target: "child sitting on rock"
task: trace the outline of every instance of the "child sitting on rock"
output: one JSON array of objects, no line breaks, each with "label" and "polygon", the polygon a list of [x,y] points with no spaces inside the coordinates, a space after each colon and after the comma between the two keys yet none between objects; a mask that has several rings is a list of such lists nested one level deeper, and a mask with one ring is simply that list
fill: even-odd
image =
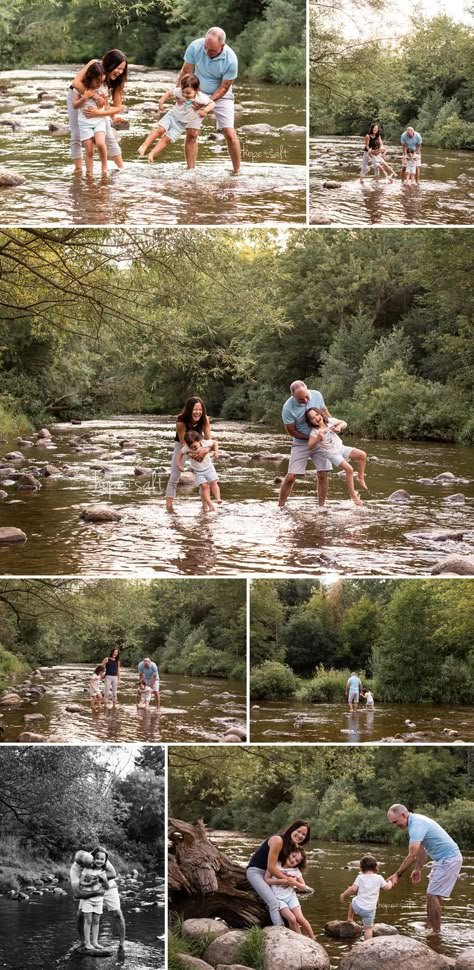
[{"label": "child sitting on rock", "polygon": [[373,934],[373,928],[379,896],[381,888],[387,891],[393,889],[393,884],[378,873],[378,863],[374,856],[367,854],[360,861],[360,871],[354,883],[340,895],[340,900],[344,901],[349,894],[356,897],[350,902],[347,920],[354,923],[354,913],[362,918],[364,926],[364,936],[365,940],[371,939]]},{"label": "child sitting on rock", "polygon": [[296,888],[304,891],[308,889],[300,871],[306,867],[306,857],[303,848],[292,849],[287,857],[277,862],[277,867],[282,873],[281,878],[275,877],[267,869],[264,879],[271,887],[279,902],[279,908],[281,915],[288,923],[290,929],[301,934],[303,928],[312,941],[316,939],[311,926],[304,916],[296,892]]}]

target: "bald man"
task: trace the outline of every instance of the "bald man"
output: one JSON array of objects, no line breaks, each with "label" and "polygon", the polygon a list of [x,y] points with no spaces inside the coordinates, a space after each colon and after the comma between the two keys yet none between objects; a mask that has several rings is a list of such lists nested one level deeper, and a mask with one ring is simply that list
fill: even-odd
[{"label": "bald man", "polygon": [[292,442],[288,472],[281,485],[279,496],[279,507],[283,508],[292,490],[294,483],[298,477],[303,477],[306,471],[308,459],[312,461],[317,471],[318,481],[318,499],[320,508],[324,506],[328,490],[328,474],[332,467],[331,462],[322,454],[318,445],[309,453],[308,448],[308,440],[312,429],[306,419],[306,412],[308,408],[313,407],[320,409],[329,418],[329,412],[325,405],[322,395],[319,391],[309,389],[303,380],[295,380],[290,386],[290,396],[283,406],[282,413],[282,421],[288,433],[292,438]]},{"label": "bald man", "polygon": [[[240,143],[234,127],[234,99],[232,84],[238,75],[238,60],[234,51],[227,45],[225,32],[220,27],[212,27],[204,37],[193,41],[186,50],[184,57],[184,63],[177,82],[179,86],[182,76],[191,73],[199,78],[201,90],[215,102],[214,112],[218,129],[224,134],[233,168],[232,175],[240,174],[241,156]],[[186,131],[185,146],[185,155],[188,168],[194,169],[197,157],[199,128],[188,127]]]},{"label": "bald man", "polygon": [[445,830],[434,820],[426,816],[411,812],[402,804],[393,804],[387,812],[389,823],[401,830],[408,830],[409,842],[409,852],[390,880],[395,884],[410,867],[414,866],[410,876],[411,881],[414,885],[421,881],[421,870],[430,857],[433,861],[427,892],[427,915],[426,928],[434,934],[439,935],[441,931],[441,912],[440,897],[449,898],[461,871],[463,859],[458,846]]}]

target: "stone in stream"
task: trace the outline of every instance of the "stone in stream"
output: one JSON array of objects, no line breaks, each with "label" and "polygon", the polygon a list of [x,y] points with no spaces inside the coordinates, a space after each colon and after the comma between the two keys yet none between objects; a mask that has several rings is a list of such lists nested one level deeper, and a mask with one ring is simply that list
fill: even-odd
[{"label": "stone in stream", "polygon": [[46,720],[46,719],[45,715],[38,713],[36,714],[25,714],[23,720],[27,723],[29,723],[35,721],[41,721]]},{"label": "stone in stream", "polygon": [[22,474],[17,478],[16,482],[16,486],[17,490],[26,491],[38,491],[41,487],[40,483],[36,479],[35,475],[29,473],[27,474]]},{"label": "stone in stream", "polygon": [[47,464],[40,469],[39,474],[44,477],[48,477],[61,474],[60,469],[55,466],[51,464]]},{"label": "stone in stream", "polygon": [[452,575],[474,575],[474,557],[464,556],[458,556],[452,555],[443,560],[436,563],[431,570],[431,575],[449,574]]},{"label": "stone in stream", "polygon": [[235,743],[240,745],[242,742],[242,738],[233,734],[229,734],[224,736],[224,737],[220,739],[220,743],[231,744]]},{"label": "stone in stream", "polygon": [[455,967],[455,960],[436,953],[425,944],[407,937],[396,937],[376,938],[356,944],[349,952],[343,954],[340,964],[340,970],[415,970],[447,970]]},{"label": "stone in stream", "polygon": [[199,958],[193,956],[185,953],[179,953],[179,960],[181,965],[185,968],[189,968],[189,970],[213,970],[212,966]]},{"label": "stone in stream", "polygon": [[441,530],[437,531],[436,530],[429,532],[421,532],[416,534],[417,539],[430,540],[439,542],[448,541],[461,541],[464,536],[463,530],[452,531],[450,530]]},{"label": "stone in stream", "polygon": [[332,180],[327,180],[322,183],[323,187],[323,188],[330,189],[334,189],[342,187],[342,183]]},{"label": "stone in stream", "polygon": [[8,493],[5,491],[0,489],[0,500],[2,500],[8,497]]},{"label": "stone in stream", "polygon": [[245,741],[247,736],[245,729],[237,726],[229,728],[227,733],[237,736],[240,740]]},{"label": "stone in stream", "polygon": [[395,927],[388,924],[382,923],[376,923],[373,928],[373,933],[374,937],[393,936],[399,936],[400,934],[399,930]]},{"label": "stone in stream", "polygon": [[38,439],[51,439],[51,435],[50,431],[46,428],[42,428],[37,434]]},{"label": "stone in stream", "polygon": [[256,124],[252,124],[244,125],[238,129],[240,133],[259,134],[266,134],[276,132],[274,131],[278,130],[271,125],[266,123],[260,123]]},{"label": "stone in stream", "polygon": [[24,743],[46,743],[50,740],[46,736],[38,734],[33,732],[25,731],[20,734],[17,739],[17,742]]},{"label": "stone in stream", "polygon": [[22,184],[26,181],[24,177],[8,170],[0,166],[0,187],[14,187]]},{"label": "stone in stream", "polygon": [[119,442],[119,447],[122,448],[135,448],[137,447],[137,443],[131,439],[120,439]]},{"label": "stone in stream", "polygon": [[347,920],[334,920],[325,924],[324,929],[327,934],[328,935],[337,939],[354,939],[359,937],[363,930],[362,926],[354,922]]},{"label": "stone in stream", "polygon": [[453,729],[444,728],[442,732],[450,737],[457,737],[459,733],[459,732]]},{"label": "stone in stream", "polygon": [[399,489],[390,494],[390,495],[387,499],[387,501],[395,503],[405,503],[411,501],[412,498],[409,493],[405,490]]},{"label": "stone in stream", "polygon": [[22,460],[24,459],[24,455],[19,451],[11,451],[4,456],[5,460],[10,461],[17,461]]},{"label": "stone in stream", "polygon": [[446,497],[446,500],[452,503],[464,504],[465,502],[465,495],[462,493],[455,493]]},{"label": "stone in stream", "polygon": [[12,119],[0,119],[0,125],[6,127],[10,127],[12,131],[16,131],[21,129],[20,123]]},{"label": "stone in stream", "polygon": [[17,704],[22,702],[22,698],[17,694],[12,692],[10,693],[4,694],[0,700],[0,706],[8,706]]},{"label": "stone in stream", "polygon": [[306,134],[306,127],[294,124],[289,124],[279,129],[282,132],[292,134]]},{"label": "stone in stream", "polygon": [[117,120],[113,120],[111,123],[111,127],[116,130],[121,131],[130,130],[130,121],[123,119]]},{"label": "stone in stream", "polygon": [[264,957],[263,966],[264,970],[330,970],[330,959],[324,948],[317,942],[295,933],[285,927],[273,926],[264,928]]},{"label": "stone in stream", "polygon": [[27,536],[21,529],[13,527],[0,527],[0,543],[22,543],[27,541]]},{"label": "stone in stream", "polygon": [[236,961],[240,948],[247,936],[247,930],[238,929],[229,931],[215,939],[211,943],[206,949],[202,956],[205,962],[210,963],[214,968],[219,964],[230,964]]},{"label": "stone in stream", "polygon": [[181,928],[181,934],[184,940],[189,940],[198,939],[204,936],[208,936],[214,939],[228,932],[231,928],[222,920],[207,918],[191,918],[184,921]]},{"label": "stone in stream", "polygon": [[245,966],[241,964],[218,964],[215,970],[248,970],[248,966]]},{"label": "stone in stream", "polygon": [[84,713],[85,709],[81,706],[77,704],[68,704],[70,705],[66,705],[65,709],[67,712],[76,713]]},{"label": "stone in stream", "polygon": [[455,965],[455,970],[474,970],[474,948],[463,949],[460,953],[458,953]]},{"label": "stone in stream", "polygon": [[138,466],[134,468],[134,473],[135,477],[151,477],[153,473],[153,470],[142,466]]},{"label": "stone in stream", "polygon": [[95,523],[117,522],[121,520],[122,517],[120,513],[114,509],[104,505],[96,504],[83,509],[80,514],[80,518],[86,522]]}]

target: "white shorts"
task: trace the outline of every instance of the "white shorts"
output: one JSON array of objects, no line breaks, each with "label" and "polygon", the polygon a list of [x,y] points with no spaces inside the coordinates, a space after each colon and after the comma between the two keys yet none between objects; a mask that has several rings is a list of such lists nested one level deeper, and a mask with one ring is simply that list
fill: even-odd
[{"label": "white shorts", "polygon": [[226,128],[234,128],[234,95],[231,93],[218,100],[215,104],[214,113],[217,125],[217,129],[222,131]]},{"label": "white shorts", "polygon": [[81,142],[90,138],[94,138],[95,133],[99,131],[106,133],[106,118],[86,119],[79,118],[78,125],[79,123],[79,133]]},{"label": "white shorts", "polygon": [[308,460],[312,461],[317,471],[330,471],[332,467],[331,462],[322,454],[321,450],[317,447],[309,454],[307,441],[300,439],[293,439],[290,455],[288,470],[288,474],[305,475]]},{"label": "white shorts", "polygon": [[103,898],[104,903],[106,911],[119,911],[121,908],[120,898],[118,888],[116,885],[107,889]]},{"label": "white shorts", "polygon": [[171,109],[159,122],[159,126],[164,128],[166,136],[170,138],[172,142],[174,142],[185,133],[187,128],[200,128],[203,120],[196,111],[196,121],[193,123],[185,123],[175,116]]},{"label": "white shorts", "polygon": [[[159,679],[157,679],[157,681],[152,685],[146,685],[151,687],[152,692],[159,693]],[[139,685],[139,689],[141,689],[141,685]]]},{"label": "white shorts", "polygon": [[446,898],[450,896],[460,873],[463,861],[461,854],[438,861],[435,861],[431,870],[427,892],[431,895],[441,896]]},{"label": "white shorts", "polygon": [[277,897],[278,901],[278,905],[280,910],[284,908],[295,909],[301,905],[296,893],[293,889],[286,900],[281,899]]},{"label": "white shorts", "polygon": [[198,486],[206,483],[210,483],[214,481],[218,481],[218,476],[214,466],[212,466],[204,470],[194,470],[195,482]]},{"label": "white shorts", "polygon": [[79,905],[79,910],[83,913],[95,913],[100,915],[103,911],[104,897],[100,896],[101,897],[91,897],[87,899],[81,899]]},{"label": "white shorts", "polygon": [[338,468],[343,461],[347,461],[353,448],[349,446],[344,446],[341,451],[331,455],[329,459],[332,465]]}]

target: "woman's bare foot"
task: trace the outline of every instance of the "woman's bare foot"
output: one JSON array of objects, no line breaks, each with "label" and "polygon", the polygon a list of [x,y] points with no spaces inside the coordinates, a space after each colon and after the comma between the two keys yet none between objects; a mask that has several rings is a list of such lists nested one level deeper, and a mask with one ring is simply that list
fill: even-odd
[{"label": "woman's bare foot", "polygon": [[166,511],[169,513],[173,512],[173,499],[170,497],[166,497]]},{"label": "woman's bare foot", "polygon": [[147,157],[149,163],[153,163],[154,159],[154,153],[152,152],[151,151]]},{"label": "woman's bare foot", "polygon": [[367,486],[364,478],[357,477],[356,480],[357,482],[363,489],[368,490],[368,488]]}]

